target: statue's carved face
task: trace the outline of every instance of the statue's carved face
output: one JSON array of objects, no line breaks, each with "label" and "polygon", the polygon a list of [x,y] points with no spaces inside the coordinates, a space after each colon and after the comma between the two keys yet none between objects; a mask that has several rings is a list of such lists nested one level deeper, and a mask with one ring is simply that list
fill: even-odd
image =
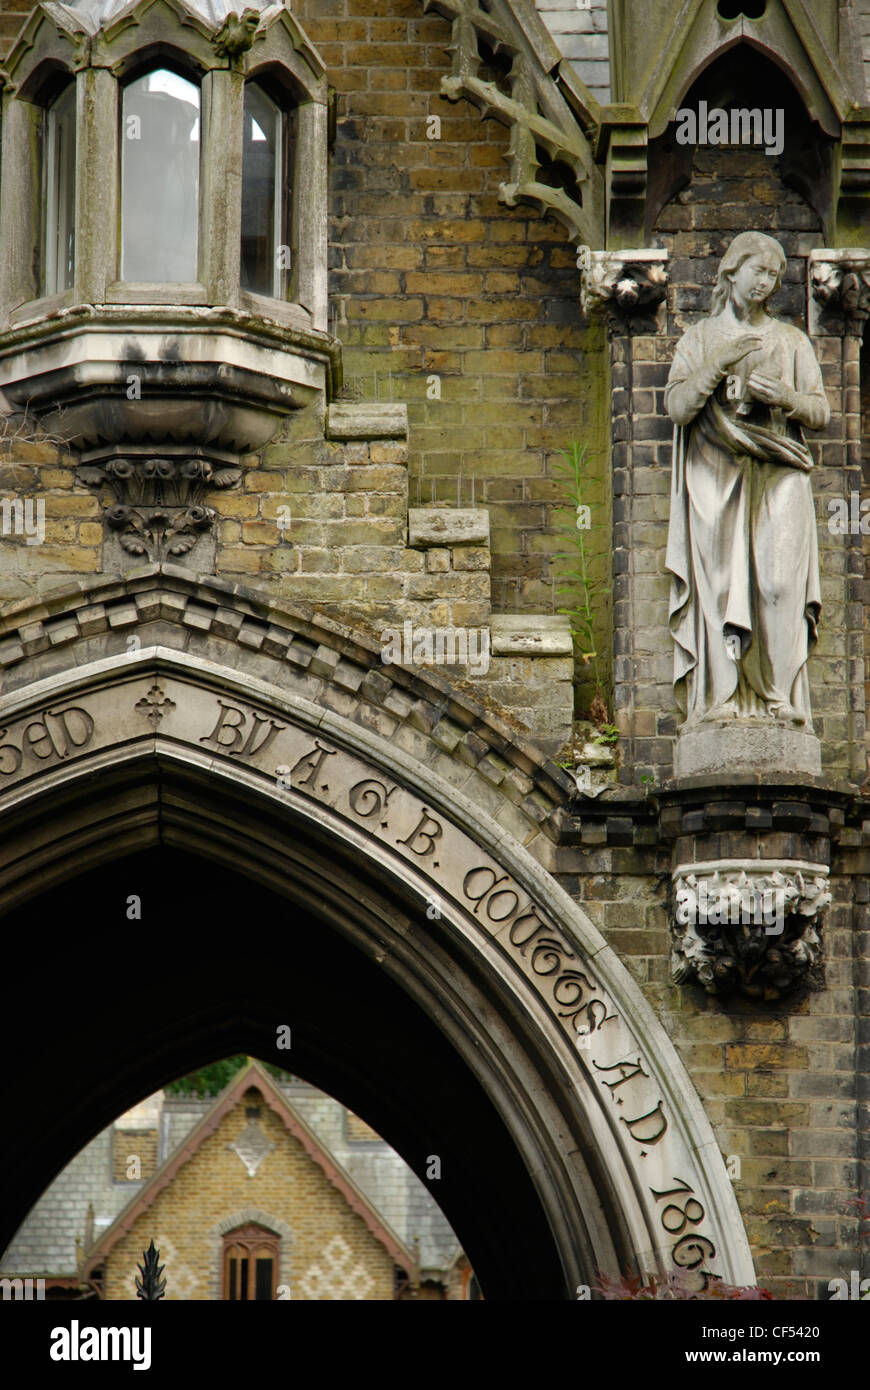
[{"label": "statue's carved face", "polygon": [[737,270],[728,275],[732,288],[732,301],[740,308],[747,308],[754,304],[764,303],[774,291],[780,271],[780,262],[773,252],[753,254],[743,261]]}]

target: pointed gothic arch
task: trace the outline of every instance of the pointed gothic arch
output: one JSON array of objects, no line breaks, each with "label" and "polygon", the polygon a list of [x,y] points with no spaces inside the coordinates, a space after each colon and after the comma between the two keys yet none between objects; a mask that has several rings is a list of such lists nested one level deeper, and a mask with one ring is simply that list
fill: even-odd
[{"label": "pointed gothic arch", "polygon": [[[88,978],[77,944],[55,958],[26,928],[86,891],[98,927],[108,892],[115,910],[137,881],[147,884],[152,916],[117,936],[139,967],[116,986],[131,1032],[118,1036],[118,1005],[99,993],[81,1020],[77,1095],[48,1138],[44,1121],[21,1124],[29,1139],[4,1154],[4,1190],[18,1193],[9,1234],[63,1162],[131,1101],[209,1057],[242,1050],[263,1054],[277,1023],[293,1023],[294,1070],[343,1098],[421,1171],[430,1152],[441,1152],[445,1177],[438,1194],[490,1297],[568,1297],[599,1270],[705,1267],[735,1284],[755,1279],[741,1219],[709,1122],[669,1038],[615,953],[548,871],[563,814],[560,776],[523,738],[437,678],[379,665],[376,643],[300,608],[282,608],[232,585],[164,567],[59,596],[7,617],[0,646],[7,690],[0,700],[0,910],[29,975],[38,970],[49,994],[61,1000]],[[55,1064],[55,1041],[34,1038],[13,1104],[32,1107]],[[223,912],[241,940],[211,972],[207,953],[185,948]],[[169,943],[186,960],[207,962],[170,985],[157,967]],[[257,989],[239,978],[238,951],[259,968]],[[284,1000],[298,1009],[301,1023],[280,1016]],[[518,1248],[521,1267],[503,1267]]]},{"label": "pointed gothic arch", "polygon": [[660,135],[687,93],[709,65],[741,44],[753,49],[777,66],[795,87],[809,113],[826,134],[835,137],[840,134],[840,123],[849,111],[850,97],[836,56],[818,29],[806,0],[772,0],[758,20],[744,17],[726,21],[716,17],[716,0],[711,0],[687,13],[657,43],[657,61],[651,64],[638,104],[648,115],[650,138]]}]

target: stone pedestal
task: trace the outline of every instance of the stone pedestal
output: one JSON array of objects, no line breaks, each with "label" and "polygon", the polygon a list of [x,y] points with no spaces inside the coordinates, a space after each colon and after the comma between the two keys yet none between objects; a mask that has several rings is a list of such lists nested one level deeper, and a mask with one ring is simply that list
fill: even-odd
[{"label": "stone pedestal", "polygon": [[744,772],[761,774],[782,773],[821,775],[821,745],[814,734],[770,721],[734,721],[707,721],[680,731],[675,747],[674,774],[677,779]]}]

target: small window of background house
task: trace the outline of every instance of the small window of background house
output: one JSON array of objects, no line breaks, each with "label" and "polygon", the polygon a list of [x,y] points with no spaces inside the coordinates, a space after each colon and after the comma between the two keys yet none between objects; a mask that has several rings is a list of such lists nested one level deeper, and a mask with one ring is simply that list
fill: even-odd
[{"label": "small window of background house", "polygon": [[227,1234],[224,1241],[224,1301],[273,1301],[276,1295],[278,1252],[278,1237],[263,1228],[249,1226]]}]

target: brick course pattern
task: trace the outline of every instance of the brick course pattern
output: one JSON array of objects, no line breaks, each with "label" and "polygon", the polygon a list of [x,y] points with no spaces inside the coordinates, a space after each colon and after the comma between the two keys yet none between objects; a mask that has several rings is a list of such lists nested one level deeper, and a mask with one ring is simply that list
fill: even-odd
[{"label": "brick course pattern", "polygon": [[[158,1165],[158,1130],[129,1130],[115,1127],[113,1138],[113,1181],[123,1183],[151,1178]],[[139,1159],[139,1174],[130,1176],[130,1158]]]},{"label": "brick course pattern", "polygon": [[[609,520],[607,392],[600,389],[603,340],[600,327],[581,319],[574,251],[564,229],[527,208],[509,208],[498,201],[510,134],[496,120],[482,120],[468,102],[451,103],[440,95],[440,80],[450,72],[450,22],[424,13],[421,0],[373,0],[301,0],[293,10],[325,60],[337,97],[336,139],[330,154],[330,261],[331,327],[342,341],[347,399],[408,402],[411,444],[333,442],[325,437],[321,404],[300,412],[248,466],[242,487],[208,499],[219,513],[217,573],[259,584],[284,598],[303,598],[335,611],[340,604],[380,621],[402,601],[407,618],[431,610],[436,588],[404,545],[403,518],[407,503],[486,506],[492,522],[491,580],[472,570],[445,578],[433,624],[454,606],[464,626],[484,601],[497,612],[552,613],[566,601],[557,592],[562,565],[552,557],[563,546],[555,528],[573,519],[552,466],[575,439],[589,445],[591,477],[587,498],[605,531]],[[69,460],[48,449],[33,460],[56,466],[26,476],[17,465],[27,457],[16,447],[7,484],[16,495],[46,494],[46,545],[14,544],[0,566],[0,599],[12,599],[53,588],[57,575],[100,572],[102,508],[93,492],[74,483]],[[0,7],[0,36],[7,51],[29,8],[15,0]],[[609,652],[609,612],[597,614],[597,649]],[[290,506],[292,523],[279,531],[278,508]],[[441,121],[437,139],[426,138],[431,115]],[[593,572],[605,573],[606,546]]]}]

